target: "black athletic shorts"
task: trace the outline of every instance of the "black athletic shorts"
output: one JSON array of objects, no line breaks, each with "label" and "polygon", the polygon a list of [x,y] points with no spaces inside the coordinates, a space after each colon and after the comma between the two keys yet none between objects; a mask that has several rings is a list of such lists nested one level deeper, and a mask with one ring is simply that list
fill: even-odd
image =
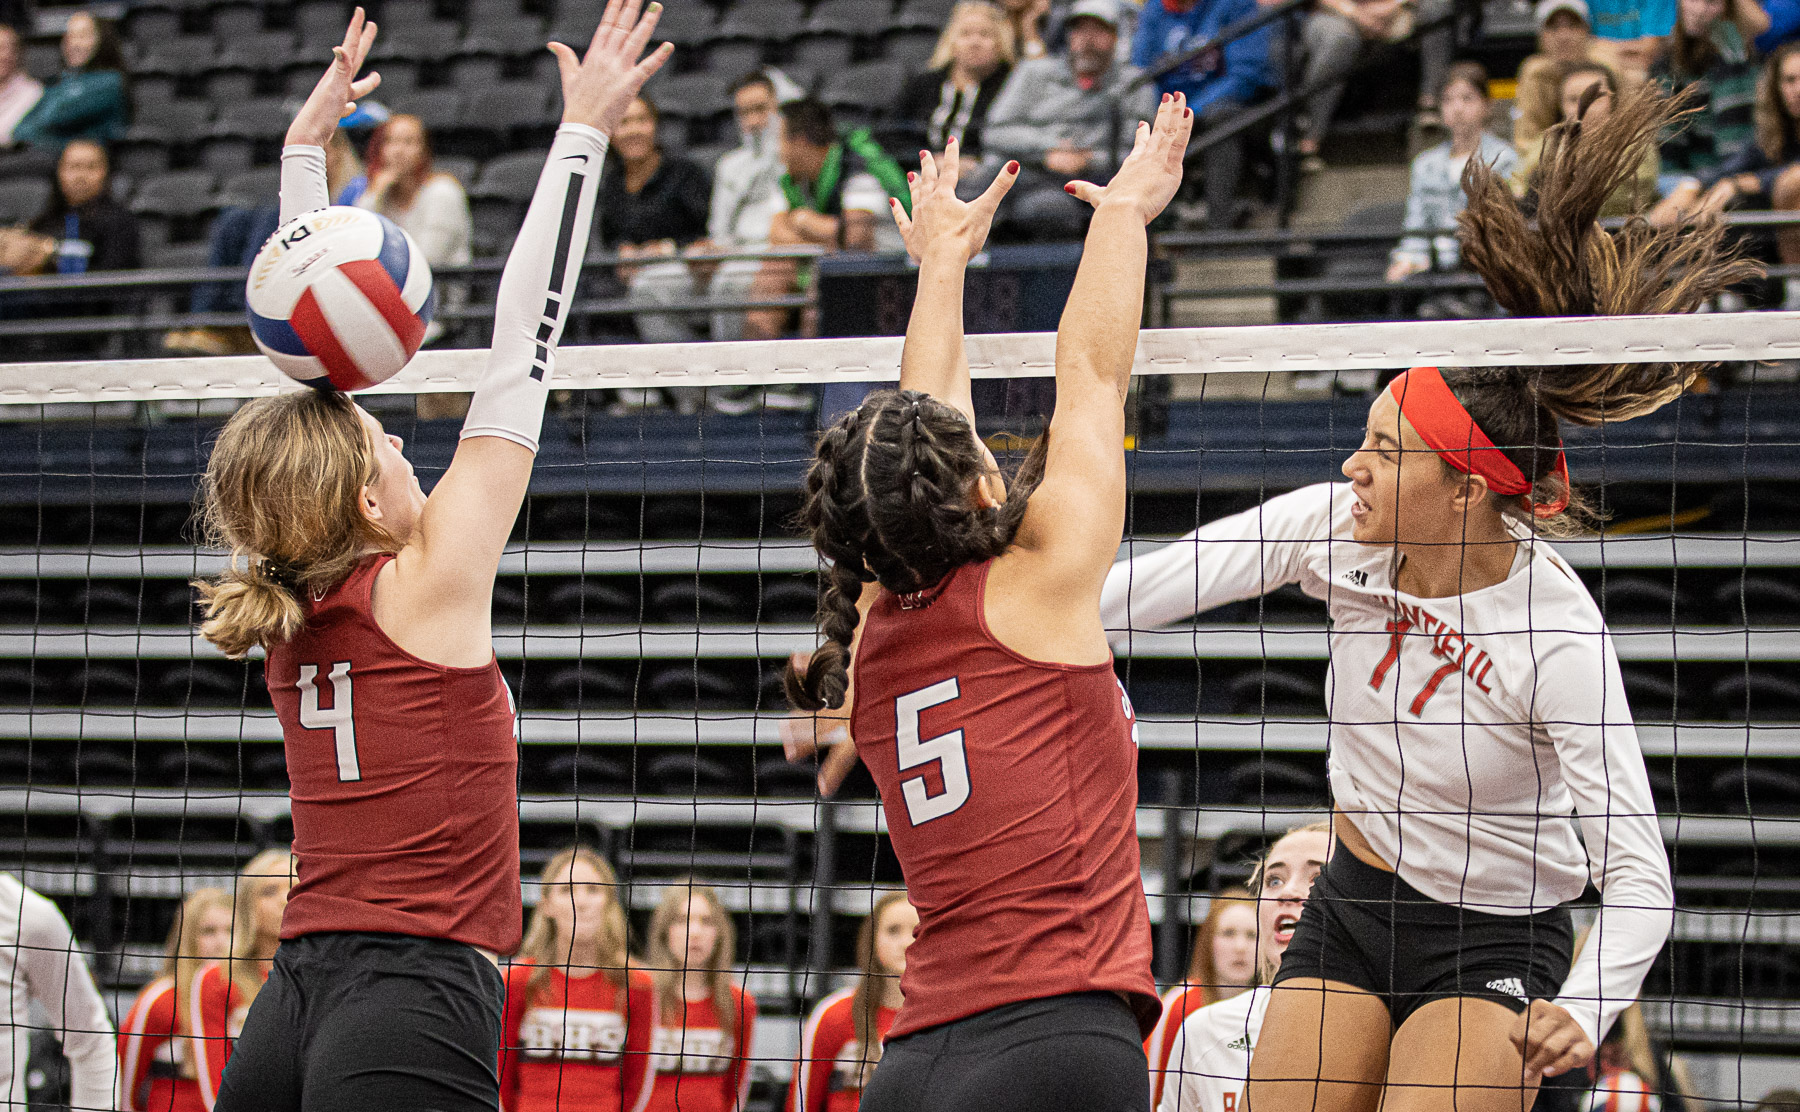
[{"label": "black athletic shorts", "polygon": [[1474,997],[1494,1000],[1518,1012],[1525,1011],[1531,999],[1555,999],[1571,968],[1573,945],[1571,915],[1565,906],[1523,916],[1495,915],[1433,900],[1388,871],[1366,864],[1339,841],[1314,885],[1273,983],[1304,977],[1337,981],[1381,996],[1397,1029],[1418,1008],[1439,998]]},{"label": "black athletic shorts", "polygon": [[270,978],[258,994],[225,1067],[216,1112],[494,1112],[500,1099],[497,1069],[504,986],[496,966],[476,948],[452,941],[380,933],[331,932],[310,934],[280,943]]},{"label": "black athletic shorts", "polygon": [[863,1093],[858,1112],[1040,1112],[1045,1109],[1079,1109],[1085,1112],[1149,1112],[1148,1065],[1135,1015],[1120,996],[1105,991],[1046,997],[1003,1006],[887,1041],[870,1083]]}]

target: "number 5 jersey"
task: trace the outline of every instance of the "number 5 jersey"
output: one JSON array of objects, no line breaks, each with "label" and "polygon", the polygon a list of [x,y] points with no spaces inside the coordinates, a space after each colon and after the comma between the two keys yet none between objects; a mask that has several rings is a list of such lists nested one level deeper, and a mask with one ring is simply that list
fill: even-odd
[{"label": "number 5 jersey", "polygon": [[501,954],[511,953],[521,940],[522,918],[516,784],[517,754],[513,704],[496,660],[481,668],[454,668],[423,661],[400,648],[377,625],[370,608],[375,579],[392,554],[367,555],[341,583],[316,599],[302,598],[309,619],[299,634],[269,649],[265,677],[284,735],[298,873],[283,919],[282,939],[323,931],[377,932],[453,940]]},{"label": "number 5 jersey", "polygon": [[852,732],[859,755],[879,787],[891,841],[920,921],[901,982],[905,997],[889,1039],[1017,1002],[1079,992],[1113,991],[1127,999],[1147,1036],[1161,1010],[1151,972],[1151,939],[1136,830],[1137,762],[1134,718],[1111,664],[1073,665],[1031,661],[1000,643],[988,630],[982,608],[991,561],[962,566],[931,591],[903,597],[882,590],[865,620],[853,670],[855,689]]}]

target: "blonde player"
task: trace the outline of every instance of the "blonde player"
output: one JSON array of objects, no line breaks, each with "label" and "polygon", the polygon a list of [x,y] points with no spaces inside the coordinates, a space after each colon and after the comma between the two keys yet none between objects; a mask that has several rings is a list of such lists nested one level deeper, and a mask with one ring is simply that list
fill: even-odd
[{"label": "blonde player", "polygon": [[1256,946],[1257,984],[1250,991],[1210,1004],[1187,1017],[1169,1039],[1170,1062],[1158,1100],[1157,1112],[1241,1112],[1252,1054],[1269,1003],[1270,988],[1317,875],[1325,864],[1331,848],[1330,825],[1322,822],[1294,828],[1272,845],[1249,882],[1256,895]]},{"label": "blonde player", "polygon": [[1212,897],[1207,916],[1196,929],[1190,966],[1183,981],[1162,995],[1163,1012],[1145,1045],[1151,1073],[1151,1102],[1154,1107],[1161,1101],[1165,1075],[1178,1032],[1188,1016],[1201,1009],[1247,991],[1257,980],[1257,903],[1251,891],[1233,886]]},{"label": "blonde player", "polygon": [[[1668,866],[1611,638],[1587,589],[1542,537],[1575,525],[1559,423],[1598,424],[1648,413],[1682,393],[1698,367],[1636,365],[1475,370],[1419,368],[1399,377],[1371,404],[1364,444],[1342,465],[1347,484],[1310,486],[1204,527],[1170,547],[1114,567],[1102,606],[1111,630],[1146,629],[1295,582],[1331,609],[1330,764],[1339,845],[1321,876],[1279,972],[1252,1070],[1248,1097],[1258,1112],[1458,1110],[1488,1112],[1529,1107],[1540,1079],[1586,1063],[1614,1017],[1633,999],[1670,930],[1672,895]],[[1529,224],[1502,182],[1472,166],[1463,250],[1501,304],[1519,316],[1688,311],[1754,270],[1724,252],[1718,230],[1600,232],[1594,215],[1615,184],[1632,173],[1671,109],[1649,92],[1626,97],[1592,131],[1566,124],[1545,148],[1536,225]],[[1603,895],[1595,939],[1572,966],[1569,908],[1591,880]]]}]

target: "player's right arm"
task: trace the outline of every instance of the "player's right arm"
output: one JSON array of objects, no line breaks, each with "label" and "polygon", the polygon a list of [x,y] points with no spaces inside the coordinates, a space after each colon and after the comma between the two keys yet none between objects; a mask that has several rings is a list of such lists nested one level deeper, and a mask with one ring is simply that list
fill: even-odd
[{"label": "player's right arm", "polygon": [[405,626],[402,642],[444,645],[444,657],[485,658],[491,651],[491,592],[499,561],[525,495],[535,457],[559,337],[568,318],[587,243],[608,137],[644,84],[671,54],[668,44],[644,54],[662,7],[653,2],[640,18],[640,0],[611,0],[583,58],[559,42],[550,44],[560,69],[564,110],[546,165],[501,279],[492,345],[450,466],[427,501],[414,535],[395,560],[393,613]]},{"label": "player's right arm", "polygon": [[1275,497],[1265,503],[1209,523],[1168,545],[1111,565],[1101,595],[1101,621],[1115,645],[1125,644],[1131,631],[1153,629],[1229,603],[1259,596],[1300,579],[1305,553],[1330,539],[1334,510],[1344,484],[1317,484]]}]

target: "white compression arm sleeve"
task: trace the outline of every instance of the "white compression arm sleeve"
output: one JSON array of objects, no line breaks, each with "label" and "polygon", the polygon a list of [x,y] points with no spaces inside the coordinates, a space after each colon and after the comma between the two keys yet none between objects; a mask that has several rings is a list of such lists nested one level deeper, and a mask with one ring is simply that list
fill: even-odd
[{"label": "white compression arm sleeve", "polygon": [[306,145],[288,145],[282,151],[280,183],[280,223],[285,224],[298,216],[329,206],[330,200],[327,179],[325,150],[321,147]]},{"label": "white compression arm sleeve", "polygon": [[460,436],[499,436],[536,451],[558,342],[572,303],[590,232],[608,138],[589,126],[564,123],[558,130],[528,212],[504,270],[498,292],[492,345]]}]

